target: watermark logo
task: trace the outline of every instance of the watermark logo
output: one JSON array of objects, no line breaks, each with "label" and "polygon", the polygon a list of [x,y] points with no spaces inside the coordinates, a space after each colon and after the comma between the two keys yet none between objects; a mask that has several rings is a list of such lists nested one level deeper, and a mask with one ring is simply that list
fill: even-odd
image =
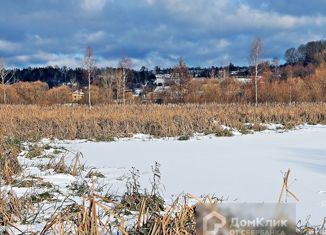
[{"label": "watermark logo", "polygon": [[275,204],[271,203],[267,204],[249,203],[224,203],[220,204],[196,204],[196,227],[198,235],[246,235],[295,235],[296,228],[295,223],[296,218],[295,211],[295,204]]},{"label": "watermark logo", "polygon": [[227,222],[225,217],[216,211],[214,211],[208,214],[203,217],[203,235],[217,235],[220,229],[224,227],[225,226]]}]

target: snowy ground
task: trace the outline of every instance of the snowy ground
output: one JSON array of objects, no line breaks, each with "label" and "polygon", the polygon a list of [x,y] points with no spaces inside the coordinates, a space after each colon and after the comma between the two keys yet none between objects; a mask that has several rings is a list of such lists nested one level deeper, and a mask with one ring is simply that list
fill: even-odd
[{"label": "snowy ground", "polygon": [[[229,201],[248,202],[277,202],[281,188],[284,172],[291,168],[290,180],[290,189],[300,200],[297,204],[297,220],[311,216],[310,221],[315,224],[321,224],[326,213],[326,126],[304,126],[297,130],[280,133],[276,131],[266,131],[250,135],[237,135],[233,137],[215,137],[207,136],[195,137],[188,141],[178,141],[174,139],[149,139],[142,136],[128,140],[120,140],[113,142],[100,142],[78,141],[60,142],[56,144],[76,152],[80,151],[85,156],[83,160],[87,166],[96,168],[106,176],[105,181],[111,185],[113,190],[120,191],[124,184],[124,180],[130,168],[135,167],[141,171],[143,175],[142,180],[144,185],[150,185],[151,166],[157,161],[161,164],[162,181],[165,187],[164,195],[167,200],[172,196],[184,192],[190,192],[197,195],[214,194],[219,197],[223,197]],[[294,202],[293,198],[288,198],[288,202]]]},{"label": "snowy ground", "polygon": [[[189,140],[181,141],[176,138],[156,139],[141,134],[128,139],[122,139],[111,142],[93,142],[84,140],[66,141],[57,141],[43,140],[39,143],[24,143],[24,150],[18,158],[24,170],[22,174],[16,178],[12,185],[4,186],[0,189],[12,190],[19,196],[32,197],[38,199],[40,195],[43,199],[35,205],[40,213],[34,218],[34,213],[26,215],[27,224],[18,225],[22,231],[40,231],[61,203],[67,206],[75,202],[80,203],[85,192],[80,193],[80,190],[95,186],[102,195],[109,191],[109,195],[121,196],[126,190],[126,183],[130,175],[130,169],[134,167],[140,170],[141,174],[140,180],[143,187],[151,188],[152,168],[156,161],[161,164],[161,181],[165,187],[163,194],[168,205],[178,195],[182,193],[190,193],[198,196],[211,194],[230,202],[277,202],[281,190],[284,172],[291,168],[289,183],[289,190],[301,200],[297,204],[297,220],[305,220],[311,216],[310,224],[321,225],[326,214],[326,126],[301,126],[291,131],[283,131],[281,126],[269,125],[267,130],[259,133],[243,135],[234,130],[235,137],[221,137],[197,135]],[[82,166],[75,177],[72,172],[77,152],[81,152],[83,156],[80,160]],[[63,158],[66,170],[58,171],[57,166]],[[99,173],[95,185],[92,177],[88,176],[91,171]],[[292,197],[282,199],[290,202],[296,202]],[[41,147],[40,152],[34,150]],[[104,186],[103,190],[99,189]]]}]

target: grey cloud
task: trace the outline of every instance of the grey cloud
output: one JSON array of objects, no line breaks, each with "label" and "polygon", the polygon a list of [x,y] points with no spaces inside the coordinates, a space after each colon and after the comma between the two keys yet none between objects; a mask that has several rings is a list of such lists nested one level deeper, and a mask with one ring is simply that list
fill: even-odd
[{"label": "grey cloud", "polygon": [[136,69],[143,65],[151,67],[158,65],[164,67],[173,65],[179,56],[183,56],[188,64],[194,66],[207,66],[224,64],[229,62],[246,64],[251,40],[258,36],[262,38],[264,42],[266,58],[281,57],[286,49],[311,40],[321,39],[325,37],[326,30],[323,26],[326,22],[325,11],[325,1],[317,0],[307,4],[302,0],[295,1],[269,0],[217,0],[114,0],[28,0],[24,1],[16,0],[3,0],[2,7],[0,11],[0,57],[4,57],[12,66],[47,65],[57,65],[79,66],[80,60],[84,52],[86,45],[91,45],[98,60],[98,66],[115,66],[122,55],[133,57]]}]

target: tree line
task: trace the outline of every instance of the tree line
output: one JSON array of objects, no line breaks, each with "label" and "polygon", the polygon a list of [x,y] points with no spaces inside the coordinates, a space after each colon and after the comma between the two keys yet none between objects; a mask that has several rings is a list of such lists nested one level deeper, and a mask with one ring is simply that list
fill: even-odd
[{"label": "tree line", "polygon": [[[83,67],[74,69],[63,67],[30,68],[10,70],[5,69],[4,63],[0,61],[0,75],[1,79],[0,94],[0,103],[15,104],[63,104],[73,102],[71,93],[77,89],[83,89],[85,95],[77,103],[88,104],[91,108],[92,104],[127,103],[203,103],[211,102],[224,103],[249,103],[278,102],[284,103],[303,102],[325,102],[326,86],[326,41],[309,42],[296,48],[290,48],[285,53],[286,64],[279,65],[279,61],[276,57],[271,61],[264,61],[261,57],[263,47],[261,39],[255,39],[251,45],[250,56],[250,65],[244,70],[244,74],[250,78],[251,82],[240,82],[229,72],[238,68],[231,64],[223,68],[213,68],[208,72],[202,69],[202,73],[206,74],[207,78],[216,78],[217,72],[223,72],[223,79],[194,79],[184,60],[180,58],[177,64],[172,68],[164,70],[171,75],[162,89],[158,89],[155,83],[155,73],[162,72],[157,66],[154,71],[150,71],[144,66],[138,71],[132,70],[132,60],[123,56],[116,68],[96,68],[92,49],[87,46]],[[141,92],[135,96],[134,90],[140,88]]]},{"label": "tree line", "polygon": [[[140,96],[136,96],[131,92],[123,92],[122,80],[114,79],[116,76],[122,78],[122,71],[117,69],[112,72],[107,72],[97,83],[90,86],[91,100],[92,105],[120,103],[201,103],[255,103],[256,99],[258,103],[286,103],[317,102],[326,102],[326,64],[319,66],[311,76],[303,79],[301,78],[291,77],[285,80],[279,79],[274,79],[273,71],[266,69],[263,72],[263,77],[257,81],[257,97],[254,82],[243,83],[229,76],[222,80],[212,79],[192,79],[187,70],[185,64],[178,64],[175,69],[171,79],[167,86],[170,88],[155,92],[150,89],[144,92],[144,97]],[[72,103],[72,94],[73,90],[69,87],[64,85],[57,87],[50,88],[46,83],[38,81],[36,82],[20,82],[10,85],[0,85],[0,94],[5,90],[6,94],[6,100],[0,95],[0,103],[15,104],[34,104],[47,105]],[[89,91],[85,89],[85,94],[83,98],[77,102],[80,104],[88,104]]]},{"label": "tree line", "polygon": [[285,53],[285,57],[287,64],[295,64],[299,63],[305,65],[305,66],[309,64],[319,65],[323,60],[325,60],[326,41],[325,40],[322,40],[318,41],[312,41],[305,44],[303,44],[296,48],[291,48],[287,49]]}]

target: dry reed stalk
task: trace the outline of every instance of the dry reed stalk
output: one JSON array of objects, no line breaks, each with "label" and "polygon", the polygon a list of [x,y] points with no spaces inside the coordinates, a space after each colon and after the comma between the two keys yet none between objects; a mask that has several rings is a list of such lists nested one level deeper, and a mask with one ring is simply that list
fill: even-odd
[{"label": "dry reed stalk", "polygon": [[2,180],[6,183],[4,184],[8,184],[12,183],[13,179],[14,176],[20,174],[22,170],[21,166],[17,158],[19,151],[19,147],[16,146],[12,144],[5,140],[3,141],[0,140],[0,186],[1,184],[1,180]]},{"label": "dry reed stalk", "polygon": [[65,162],[65,156],[61,156],[60,161],[59,159],[58,163],[56,163],[54,167],[54,171],[58,173],[64,173],[68,171],[67,168],[68,170],[68,168]]},{"label": "dry reed stalk", "polygon": [[79,152],[78,152],[72,162],[71,172],[69,173],[73,176],[77,176],[78,175],[78,171],[80,168],[81,167],[80,160],[81,153]]},{"label": "dry reed stalk", "polygon": [[0,106],[0,135],[20,138],[26,140],[37,140],[41,138],[76,139],[111,139],[115,137],[127,136],[137,133],[149,134],[157,137],[188,135],[195,133],[214,133],[221,130],[221,125],[225,125],[236,128],[240,127],[245,123],[281,123],[290,126],[306,123],[314,124],[321,123],[326,124],[326,104],[322,103],[305,103],[301,104],[288,105],[280,104],[266,104],[256,107],[246,104],[208,104],[198,105],[194,104],[182,105],[126,105],[122,107],[118,105],[96,106],[90,111],[84,106],[71,107],[59,106],[52,107],[28,106]]},{"label": "dry reed stalk", "polygon": [[289,168],[288,171],[284,174],[282,187],[279,197],[278,201],[279,205],[282,201],[282,199],[285,192],[286,196],[288,194],[297,201],[299,201],[299,200],[289,189],[288,183],[290,172],[291,172]]}]

